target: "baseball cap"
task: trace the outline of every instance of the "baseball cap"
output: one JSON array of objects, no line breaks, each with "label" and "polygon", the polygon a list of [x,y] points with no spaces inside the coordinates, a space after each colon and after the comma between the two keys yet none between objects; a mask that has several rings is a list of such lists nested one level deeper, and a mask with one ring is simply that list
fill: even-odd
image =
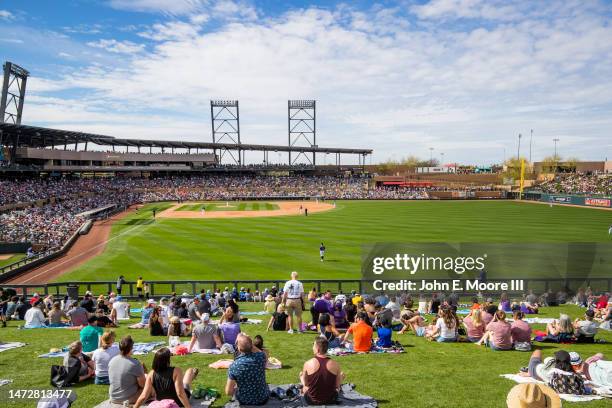
[{"label": "baseball cap", "polygon": [[148,299],[147,303],[150,304],[156,304],[156,301],[153,299]]},{"label": "baseball cap", "polygon": [[210,315],[208,313],[204,313],[203,315],[202,313],[202,321],[209,321],[210,319]]},{"label": "baseball cap", "polygon": [[569,353],[571,365],[578,365],[582,364],[582,360],[579,354],[579,353],[573,351]]},{"label": "baseball cap", "polygon": [[525,383],[517,385],[510,390],[507,397],[507,408],[561,408],[561,402],[560,398],[553,389],[545,385],[532,383]]}]

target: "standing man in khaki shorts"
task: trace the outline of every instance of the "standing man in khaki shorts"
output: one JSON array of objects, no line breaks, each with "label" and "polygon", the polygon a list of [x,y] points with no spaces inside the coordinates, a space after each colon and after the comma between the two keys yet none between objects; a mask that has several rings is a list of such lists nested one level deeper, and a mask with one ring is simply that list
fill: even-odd
[{"label": "standing man in khaki shorts", "polygon": [[293,335],[294,331],[293,329],[294,315],[297,321],[297,330],[301,333],[303,332],[301,328],[302,322],[302,316],[304,291],[303,284],[297,280],[299,274],[295,271],[291,273],[291,279],[285,283],[283,291],[283,303],[285,306],[288,317],[289,328],[288,333]]}]

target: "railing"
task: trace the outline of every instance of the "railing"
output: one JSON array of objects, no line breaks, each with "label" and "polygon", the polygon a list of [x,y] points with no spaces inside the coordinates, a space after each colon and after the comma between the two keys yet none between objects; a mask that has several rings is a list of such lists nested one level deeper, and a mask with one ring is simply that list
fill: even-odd
[{"label": "railing", "polygon": [[[180,295],[185,292],[191,295],[198,293],[203,289],[210,290],[229,288],[248,288],[252,291],[261,291],[265,288],[282,288],[286,280],[282,279],[262,280],[230,280],[166,281],[148,281],[150,297],[170,296],[174,293]],[[34,294],[45,295],[63,296],[68,294],[68,287],[76,286],[80,296],[89,291],[96,295],[116,292],[116,281],[82,281],[80,282],[64,282],[41,284],[20,284],[6,285],[5,288],[14,288],[18,295],[29,296]],[[612,278],[568,278],[564,279],[523,279],[524,287],[520,290],[507,290],[511,294],[523,294],[532,289],[535,293],[542,293],[560,290],[566,288],[573,293],[579,288],[592,287],[594,293],[612,291]],[[370,287],[373,281],[356,279],[350,280],[308,279],[302,281],[306,292],[315,287],[318,293],[325,290],[331,290],[333,294],[346,293],[354,290],[359,293],[364,293],[364,289]],[[122,285],[122,295],[129,298],[137,297],[136,282],[127,282]],[[512,279],[521,279],[514,277],[510,279],[487,279],[486,283],[508,282]],[[472,291],[456,291],[463,296],[471,296],[477,294]],[[435,279],[440,283],[448,283],[452,286],[453,279]],[[442,290],[419,292],[429,294]],[[481,291],[485,293],[498,293],[501,291]],[[369,292],[366,289],[365,293],[378,293],[374,291]]]}]

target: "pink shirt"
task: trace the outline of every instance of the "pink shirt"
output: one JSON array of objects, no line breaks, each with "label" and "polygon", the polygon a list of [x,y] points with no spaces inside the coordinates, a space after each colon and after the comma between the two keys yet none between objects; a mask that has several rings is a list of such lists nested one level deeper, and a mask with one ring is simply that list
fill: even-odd
[{"label": "pink shirt", "polygon": [[493,317],[492,315],[484,311],[481,313],[481,317],[486,326],[487,325],[492,321]]},{"label": "pink shirt", "polygon": [[531,334],[532,330],[528,323],[522,320],[517,320],[512,323],[511,328],[511,336],[513,342],[531,342]]},{"label": "pink shirt", "polygon": [[486,325],[483,321],[480,326],[476,327],[471,317],[469,315],[468,317],[464,318],[463,322],[467,329],[467,336],[471,338],[481,338],[484,334],[486,326]]},{"label": "pink shirt", "polygon": [[512,348],[511,325],[507,322],[493,321],[487,325],[486,330],[492,332],[492,340],[495,346],[502,349],[508,349]]}]

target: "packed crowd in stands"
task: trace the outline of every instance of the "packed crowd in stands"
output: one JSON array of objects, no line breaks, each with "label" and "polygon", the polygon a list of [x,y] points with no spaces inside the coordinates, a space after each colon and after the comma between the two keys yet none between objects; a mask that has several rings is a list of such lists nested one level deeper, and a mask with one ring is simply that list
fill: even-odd
[{"label": "packed crowd in stands", "polygon": [[[66,326],[79,327],[78,339],[69,346],[64,357],[64,369],[52,376],[52,383],[65,386],[81,382],[108,386],[109,402],[121,406],[126,400],[138,408],[150,400],[172,399],[179,406],[190,407],[191,384],[200,371],[194,367],[183,371],[170,365],[171,356],[194,353],[231,354],[234,359],[216,362],[229,370],[224,393],[245,405],[263,405],[271,396],[266,380],[265,369],[276,363],[261,334],[251,337],[241,331],[241,325],[261,321],[249,321],[248,312],[241,312],[241,302],[263,302],[262,314],[271,316],[266,329],[292,333],[311,331],[318,333],[312,348],[313,358],[306,361],[299,377],[301,385],[296,389],[310,406],[336,403],[345,376],[338,362],[328,358],[349,353],[393,352],[403,347],[393,340],[393,332],[402,335],[412,334],[437,343],[469,342],[498,351],[530,352],[534,341],[569,344],[596,343],[599,329],[611,330],[612,301],[607,293],[595,294],[587,288],[573,295],[537,296],[531,291],[518,300],[503,292],[497,301],[478,295],[467,305],[454,293],[414,298],[408,294],[392,295],[332,294],[331,290],[318,294],[316,288],[306,292],[295,271],[284,286],[267,288],[260,292],[244,288],[202,290],[197,294],[172,294],[157,301],[149,297],[147,283],[140,277],[136,282],[138,311],[120,294],[127,283],[122,275],[118,278],[115,292],[95,296],[90,292],[77,299],[34,296],[29,299],[0,292],[3,324],[8,319],[24,320],[24,328],[37,329]],[[553,398],[559,398],[557,394],[590,395],[612,386],[612,366],[602,353],[586,356],[563,349],[544,359],[541,350],[534,351],[520,376],[531,377],[548,385],[540,385]],[[156,350],[150,371],[132,356],[136,346],[130,335],[116,341],[113,329],[123,324],[134,330],[147,330],[150,336],[166,338],[168,345]],[[536,316],[548,300],[552,303],[560,300],[585,308],[583,317],[572,321],[565,313],[548,323],[545,332],[532,329],[529,316]],[[139,323],[127,322],[133,313],[140,313]],[[305,310],[310,310],[310,322],[302,317]]]},{"label": "packed crowd in stands", "polygon": [[[26,208],[12,208],[0,213],[0,241],[15,242],[30,242],[40,250],[54,248],[62,245],[75,232],[85,220],[77,214],[112,204],[123,207],[133,204],[160,201],[219,200],[230,200],[238,198],[287,197],[318,197],[326,199],[428,199],[427,189],[421,188],[369,187],[367,178],[310,177],[297,176],[285,177],[247,176],[218,176],[144,179],[146,178],[50,179],[0,180],[0,206],[18,205]],[[41,206],[34,206],[38,200],[44,200],[45,204]]]},{"label": "packed crowd in stands", "polygon": [[561,174],[555,176],[553,180],[543,182],[535,187],[546,193],[557,194],[591,194],[608,196],[612,196],[612,176],[608,175]]}]

